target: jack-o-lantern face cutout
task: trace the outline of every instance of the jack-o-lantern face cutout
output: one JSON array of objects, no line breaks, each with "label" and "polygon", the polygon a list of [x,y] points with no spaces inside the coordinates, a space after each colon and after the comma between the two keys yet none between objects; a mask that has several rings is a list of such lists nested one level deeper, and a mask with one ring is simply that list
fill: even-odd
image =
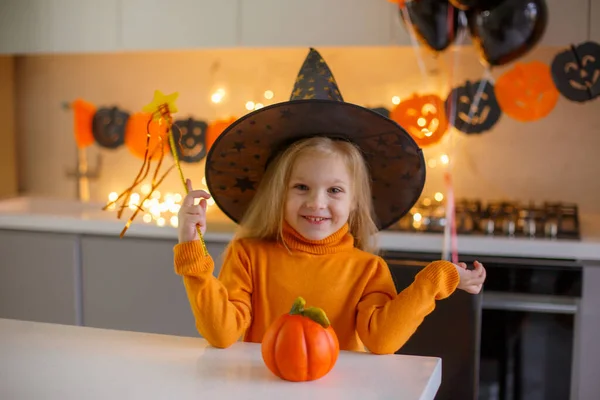
[{"label": "jack-o-lantern face cutout", "polygon": [[448,124],[444,108],[444,103],[439,96],[431,94],[423,95],[413,94],[413,96],[399,103],[390,113],[390,118],[403,127],[413,138],[418,145],[422,147],[428,146],[438,142],[443,136],[447,130]]},{"label": "jack-o-lantern face cutout", "polygon": [[97,144],[105,148],[114,149],[119,147],[124,144],[127,121],[129,117],[128,113],[118,109],[116,106],[112,108],[100,108],[95,114],[92,123],[92,133]]},{"label": "jack-o-lantern face cutout", "polygon": [[196,120],[189,118],[189,119],[174,122],[176,126],[173,130],[176,150],[179,158],[182,162],[191,163],[198,162],[204,158],[206,154],[206,135],[207,125],[205,122]]},{"label": "jack-o-lantern face cutout", "polygon": [[454,88],[451,92],[446,100],[446,109],[448,113],[450,121],[459,131],[469,134],[479,134],[492,128],[503,114],[495,96],[494,87],[489,81],[480,81],[474,82],[466,81],[465,85]]},{"label": "jack-o-lantern face cutout", "polygon": [[557,103],[559,95],[558,91],[554,85],[549,67],[543,63],[538,61],[534,61],[529,63],[517,63],[514,68],[502,75],[495,83],[495,94],[498,102],[503,112],[515,119],[524,122],[537,120],[546,116],[553,110]]},{"label": "jack-o-lantern face cutout", "polygon": [[564,97],[570,100],[578,102],[585,102],[591,100],[600,95],[600,44],[593,42],[586,42],[577,46],[573,46],[569,49],[556,55],[551,65],[552,77],[557,88]]}]

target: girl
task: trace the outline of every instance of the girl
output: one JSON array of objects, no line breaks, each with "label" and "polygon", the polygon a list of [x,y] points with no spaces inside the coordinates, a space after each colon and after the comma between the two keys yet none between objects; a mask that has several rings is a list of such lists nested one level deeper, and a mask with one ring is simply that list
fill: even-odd
[{"label": "girl", "polygon": [[[239,141],[246,131],[242,120],[220,136],[209,153],[207,164],[207,182],[217,204],[233,219],[240,206],[243,212],[239,232],[227,248],[219,278],[213,276],[213,258],[204,255],[196,231],[198,224],[203,234],[206,230],[206,200],[210,194],[201,190],[193,190],[188,179],[189,194],[184,198],[179,214],[179,242],[174,249],[175,272],[182,276],[199,333],[215,347],[226,348],[243,336],[244,341],[260,343],[266,330],[275,319],[286,312],[297,297],[302,296],[307,303],[324,309],[338,337],[341,350],[368,351],[378,354],[393,354],[405,343],[435,306],[435,301],[448,297],[457,289],[479,294],[485,278],[485,268],[476,261],[474,270],[445,261],[433,262],[421,271],[410,286],[398,294],[386,262],[374,253],[373,236],[393,207],[387,207],[378,213],[373,201],[374,196],[380,204],[397,205],[401,196],[381,198],[372,194],[372,187],[380,192],[374,171],[383,158],[385,168],[393,168],[395,158],[406,167],[406,158],[398,158],[398,152],[389,157],[369,157],[359,145],[362,133],[346,136],[339,132],[332,134],[317,134],[312,127],[290,140],[277,139],[269,158],[251,150],[249,159],[264,160],[260,168],[250,162],[233,162],[230,157],[242,157],[242,150],[250,150],[241,145],[228,153],[228,137]],[[229,186],[225,184],[233,175],[236,167],[248,175],[235,178],[236,184]],[[345,106],[349,103],[328,100],[312,110],[312,115],[336,102]],[[226,196],[234,185],[240,194],[250,191],[252,196]],[[317,76],[325,76],[316,67],[310,70],[304,64],[301,75],[316,71]],[[260,115],[280,114],[281,103]],[[257,115],[249,115],[246,125],[257,126]],[[395,217],[403,212],[411,200],[395,211]],[[325,121],[330,121],[337,114],[329,109]],[[405,136],[400,137],[399,146],[406,150]],[[230,167],[227,174],[222,173],[220,165]],[[252,138],[252,131],[247,131],[246,139]],[[391,147],[381,145],[382,153]],[[394,175],[390,179],[407,179]],[[256,190],[249,184],[258,182]],[[269,135],[257,134],[262,140]],[[307,104],[300,100],[299,107]],[[194,199],[201,199],[197,206]]]}]

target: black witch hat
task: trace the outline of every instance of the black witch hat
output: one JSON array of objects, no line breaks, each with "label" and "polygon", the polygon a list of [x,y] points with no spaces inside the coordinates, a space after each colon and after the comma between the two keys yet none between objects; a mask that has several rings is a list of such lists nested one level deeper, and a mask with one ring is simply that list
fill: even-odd
[{"label": "black witch hat", "polygon": [[311,48],[299,72],[289,101],[274,104],[254,111],[236,120],[221,134],[212,146],[207,157],[205,174],[208,188],[218,207],[236,223],[240,222],[258,187],[268,163],[276,153],[295,141],[314,136],[328,136],[338,139],[343,138],[356,144],[361,150],[370,172],[372,181],[372,193],[377,226],[380,230],[387,228],[408,212],[418,199],[424,186],[426,169],[422,151],[408,133],[395,122],[372,110],[353,104],[344,102],[332,73],[319,53]]}]

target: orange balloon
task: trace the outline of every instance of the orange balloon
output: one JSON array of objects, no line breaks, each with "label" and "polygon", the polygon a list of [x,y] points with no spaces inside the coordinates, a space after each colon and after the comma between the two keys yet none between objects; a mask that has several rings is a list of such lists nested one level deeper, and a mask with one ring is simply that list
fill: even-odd
[{"label": "orange balloon", "polygon": [[555,86],[552,78],[550,66],[538,61],[533,61],[528,63],[517,62],[514,67],[502,75],[495,83],[495,95],[502,111],[514,119],[524,122],[532,121],[540,119],[548,115],[555,107],[558,101],[559,93]]},{"label": "orange balloon", "polygon": [[76,142],[78,148],[84,148],[92,145],[95,141],[92,131],[93,119],[97,108],[92,104],[81,99],[76,99],[71,105],[74,112],[74,134]]},{"label": "orange balloon", "polygon": [[390,118],[396,122],[406,130],[420,147],[425,147],[436,143],[441,140],[448,128],[448,122],[445,110],[445,103],[439,96],[432,94],[419,95],[414,93],[411,97],[399,103],[390,113]]},{"label": "orange balloon", "polygon": [[169,154],[169,146],[165,122],[159,125],[157,121],[152,121],[148,127],[148,122],[151,118],[151,114],[139,112],[130,116],[127,122],[125,137],[125,144],[131,153],[140,159],[144,159],[147,143],[147,133],[150,132],[150,140],[148,146],[148,156],[152,155],[151,160],[158,160],[161,156],[161,152],[158,139],[162,139],[164,155]]},{"label": "orange balloon", "polygon": [[208,152],[215,141],[226,128],[234,122],[237,118],[233,117],[229,117],[231,118],[225,119],[217,120],[209,124],[206,133],[206,151]]}]

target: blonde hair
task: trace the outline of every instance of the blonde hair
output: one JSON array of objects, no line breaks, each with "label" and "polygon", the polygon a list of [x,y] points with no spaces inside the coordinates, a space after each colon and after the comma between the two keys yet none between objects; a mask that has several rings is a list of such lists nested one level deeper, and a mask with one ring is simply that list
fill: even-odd
[{"label": "blonde hair", "polygon": [[365,251],[374,252],[378,251],[374,242],[374,235],[378,230],[374,221],[373,205],[371,195],[371,185],[370,176],[365,162],[358,148],[348,141],[338,140],[317,136],[295,142],[278,155],[269,165],[260,183],[257,191],[240,224],[240,229],[236,235],[237,238],[253,238],[275,240],[282,240],[282,236],[286,196],[292,169],[296,161],[301,155],[308,154],[332,155],[339,156],[343,159],[350,174],[352,181],[353,206],[349,216],[349,231],[355,239],[355,247]]}]

